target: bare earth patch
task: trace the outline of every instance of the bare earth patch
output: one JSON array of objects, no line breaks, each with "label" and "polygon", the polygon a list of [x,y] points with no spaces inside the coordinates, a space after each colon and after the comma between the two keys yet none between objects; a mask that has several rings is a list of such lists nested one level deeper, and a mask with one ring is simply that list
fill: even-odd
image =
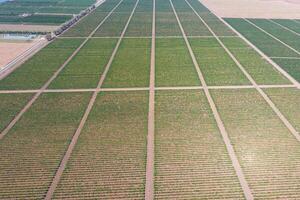
[{"label": "bare earth patch", "polygon": [[220,17],[229,18],[270,18],[293,19],[300,19],[300,0],[242,0],[199,0],[213,12]]},{"label": "bare earth patch", "polygon": [[0,24],[0,31],[4,32],[5,31],[22,31],[45,32],[51,32],[57,29],[59,26],[41,25],[33,25],[15,24]]},{"label": "bare earth patch", "polygon": [[21,54],[28,49],[34,45],[35,45],[38,40],[36,40],[29,42],[16,42],[18,41],[13,42],[1,41],[0,39],[0,69],[10,62],[11,61],[16,57]]}]

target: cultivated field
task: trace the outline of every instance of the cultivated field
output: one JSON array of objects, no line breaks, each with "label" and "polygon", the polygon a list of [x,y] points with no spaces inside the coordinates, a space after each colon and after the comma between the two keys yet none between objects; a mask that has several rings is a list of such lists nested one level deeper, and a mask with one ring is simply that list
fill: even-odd
[{"label": "cultivated field", "polygon": [[229,18],[224,19],[231,25],[252,43],[256,46],[270,58],[287,72],[295,79],[299,82],[300,80],[300,21],[296,20],[288,19],[249,19]]},{"label": "cultivated field", "polygon": [[[300,99],[299,70],[292,66],[298,65],[299,37],[299,27],[290,21],[282,20],[269,20],[219,19],[197,0],[107,0],[92,13],[40,51],[11,74],[0,82],[0,199],[206,199],[300,199],[300,134]],[[240,32],[258,48],[251,44],[229,26],[227,22]],[[251,24],[264,27],[268,34]]]},{"label": "cultivated field", "polygon": [[[71,19],[73,14],[77,14],[91,5],[97,1],[95,0],[37,0],[15,0],[11,1],[7,1],[3,3],[0,3],[0,24],[14,24],[15,26],[20,25],[59,25]],[[0,27],[0,31],[6,31],[1,28]],[[13,29],[8,31],[14,31]]]}]

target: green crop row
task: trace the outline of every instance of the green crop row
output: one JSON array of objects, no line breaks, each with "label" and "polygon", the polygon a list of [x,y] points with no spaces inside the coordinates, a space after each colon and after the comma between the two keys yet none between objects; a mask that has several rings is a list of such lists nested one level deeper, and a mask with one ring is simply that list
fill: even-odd
[{"label": "green crop row", "polygon": [[230,57],[217,41],[216,39],[212,38],[190,38],[189,40],[199,65],[199,66],[208,85],[243,85],[250,84],[246,77]]},{"label": "green crop row", "polygon": [[135,12],[131,20],[127,30],[125,36],[136,36],[134,37],[141,36],[151,36],[152,34],[152,18],[153,14],[150,12],[145,13],[143,12]]},{"label": "green crop row", "polygon": [[105,81],[103,87],[145,87],[149,86],[150,66],[150,55],[151,39],[128,39],[123,39],[123,40],[114,59]]},{"label": "green crop row", "polygon": [[66,94],[60,93],[54,94],[43,94],[27,112],[23,116],[13,129],[0,141],[0,199],[42,199],[46,193],[69,143],[76,129],[85,109],[90,97],[90,93],[81,94],[70,93]]},{"label": "green crop row", "polygon": [[281,41],[289,45],[293,48],[299,51],[300,51],[300,39],[299,35],[297,35],[285,29],[278,25],[273,23],[268,20],[264,19],[249,19],[249,21],[250,21],[270,34],[274,36],[280,40]]},{"label": "green crop row", "polygon": [[156,82],[156,86],[199,86],[200,84],[198,76],[192,61],[185,43],[183,39],[173,38],[163,38],[161,39],[156,39],[156,59],[155,70],[156,72],[155,76]]},{"label": "green crop row", "polygon": [[243,41],[242,39],[238,38],[221,38],[222,41],[235,57],[252,77],[257,83],[262,85],[271,84],[288,84],[289,82],[285,77],[276,70],[275,70],[273,66],[269,63],[254,50]]},{"label": "green crop row", "polygon": [[146,148],[147,126],[148,102],[148,96],[146,92],[125,92],[127,93],[111,92],[106,93],[102,92],[98,97],[78,141],[71,158],[54,195],[54,199],[79,198],[84,199],[88,198],[105,199],[144,199],[144,193],[146,162]]},{"label": "green crop row", "polygon": [[298,55],[290,49],[285,46],[268,35],[255,27],[249,23],[242,19],[233,19],[227,18],[226,21],[232,26],[260,49],[267,55],[271,57],[297,57]]},{"label": "green crop row", "polygon": [[58,25],[63,23],[72,18],[70,17],[72,16],[62,15],[34,15],[26,17],[12,16],[8,16],[4,15],[6,16],[0,16],[0,23],[10,23],[16,24],[14,23],[31,24],[43,24]]},{"label": "green crop row", "polygon": [[295,79],[300,82],[300,59],[272,59],[286,71]]},{"label": "green crop row", "polygon": [[155,122],[156,131],[155,136],[155,199],[244,199],[240,185],[222,139],[206,98],[204,92],[200,91],[160,91],[156,93]]},{"label": "green crop row", "polygon": [[54,73],[68,58],[83,41],[82,39],[57,39],[28,60],[20,67],[7,77],[0,81],[0,89],[38,89],[42,87],[46,82]]},{"label": "green crop row", "polygon": [[64,69],[52,83],[48,88],[55,88],[57,89],[62,88],[96,88],[98,82],[111,55],[116,43],[116,39],[103,39],[95,38],[89,40],[86,44]]},{"label": "green crop row", "polygon": [[171,11],[169,12],[156,12],[156,35],[159,36],[180,36],[182,35],[176,19],[174,14],[171,9]]},{"label": "green crop row", "polygon": [[279,88],[275,89],[265,89],[265,91],[271,99],[279,109],[289,121],[295,127],[298,132],[300,132],[300,108],[299,104],[300,100],[300,92],[298,89],[294,88],[284,88],[278,89]]},{"label": "green crop row", "polygon": [[33,94],[1,94],[0,97],[0,108],[1,112],[0,119],[0,132],[5,128],[14,117],[29,100],[32,95]]},{"label": "green crop row", "polygon": [[284,125],[265,101],[256,90],[252,89],[240,90],[212,90],[212,95],[230,138],[230,139],[242,168],[246,179],[251,189],[255,199],[296,199],[300,197],[299,178],[298,180],[300,163],[298,161],[300,154],[299,142],[295,138]]},{"label": "green crop row", "polygon": [[271,19],[274,21],[277,23],[278,23],[287,28],[300,34],[300,23],[298,23],[295,21],[288,19]]}]

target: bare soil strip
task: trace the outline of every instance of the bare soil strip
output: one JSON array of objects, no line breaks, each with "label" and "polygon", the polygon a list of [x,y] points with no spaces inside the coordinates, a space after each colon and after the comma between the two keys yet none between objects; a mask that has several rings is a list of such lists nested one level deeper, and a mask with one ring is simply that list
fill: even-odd
[{"label": "bare soil strip", "polygon": [[300,55],[300,52],[284,42],[279,39],[270,33],[266,31],[262,28],[251,22],[250,20],[243,18],[244,20],[255,27],[261,31],[265,33],[271,37],[285,46],[293,51],[299,55]]},{"label": "bare soil strip", "polygon": [[284,29],[289,31],[298,36],[300,36],[300,33],[297,32],[292,30],[285,26],[278,23],[271,19],[269,19],[267,20],[279,26]]},{"label": "bare soil strip", "polygon": [[58,75],[67,65],[88,41],[92,36],[100,27],[113,12],[123,0],[121,0],[108,14],[99,24],[90,34],[83,42],[72,54],[63,64],[53,75],[42,87],[25,106],[15,117],[9,124],[0,134],[0,141],[9,131],[17,122],[22,116],[31,106],[38,98],[43,92],[51,83]]},{"label": "bare soil strip", "polygon": [[[81,132],[90,113],[96,100],[99,91],[95,91],[92,96],[86,110],[74,135],[63,158],[50,186],[46,195],[45,200],[51,200],[55,190],[57,186],[66,167],[68,161],[77,142]],[[130,22],[133,15],[139,2],[139,0],[137,0],[124,28],[120,37],[116,45],[108,62],[102,75],[100,75],[100,79],[97,86],[97,90],[101,88],[107,74],[118,50],[124,35]]]},{"label": "bare soil strip", "polygon": [[[235,153],[232,145],[230,141],[229,137],[222,120],[219,114],[217,109],[206,83],[195,56],[190,44],[179,19],[175,9],[173,5],[172,0],[169,0],[174,13],[183,36],[193,62],[204,90],[206,96],[209,104],[211,108],[221,134],[227,150],[240,183],[244,193],[246,199],[249,200],[253,200],[254,198],[247,182],[244,175]],[[200,17],[190,4],[186,1],[189,6],[193,9],[194,13],[198,15],[200,19]]]},{"label": "bare soil strip", "polygon": [[51,32],[59,28],[59,26],[53,25],[38,25],[14,24],[0,24],[0,31],[3,32],[15,32],[13,31],[20,32]]},{"label": "bare soil strip", "polygon": [[242,65],[235,57],[230,51],[223,43],[204,20],[197,14],[195,10],[191,7],[201,20],[207,27],[215,37],[219,43],[227,53],[240,69],[252,84],[255,88],[269,105],[281,120],[289,130],[295,137],[300,143],[300,136],[298,132],[286,118],[279,110],[272,101],[267,95],[258,85],[248,72],[245,69]]},{"label": "bare soil strip", "polygon": [[292,83],[297,87],[300,89],[300,83],[296,80],[289,74],[284,70],[276,63],[253,44],[248,40],[241,34],[236,30],[229,24],[224,20],[221,18],[217,16],[219,20],[220,20],[225,24],[232,30],[242,39],[258,53],[266,60],[278,71],[283,75]]},{"label": "bare soil strip", "polygon": [[154,144],[155,118],[154,120],[155,102],[155,35],[155,9],[156,3],[155,5],[155,0],[153,0],[153,5],[152,26],[152,33],[151,50],[150,73],[149,94],[149,102],[148,121],[148,125],[147,146],[147,154],[146,173],[145,194],[145,200],[153,200],[154,198],[154,156],[155,158]]},{"label": "bare soil strip", "polygon": [[[110,92],[114,92],[141,91],[146,91],[151,89],[147,87],[132,87],[130,88],[102,88],[96,89],[98,88],[77,89],[46,89],[41,92],[44,93],[64,93],[73,92],[71,93],[78,92],[95,92],[95,91],[99,92],[103,91]],[[172,86],[173,87],[155,87],[154,90],[190,90],[203,89],[203,87],[201,86],[180,86],[176,87]],[[227,85],[225,86],[207,86],[208,89],[245,89],[256,88],[252,85],[237,85],[229,86],[231,85]],[[29,93],[37,93],[42,91],[40,90],[0,90],[0,94],[10,94]],[[259,88],[297,88],[295,87],[297,86],[289,84],[291,85],[258,85]]]}]

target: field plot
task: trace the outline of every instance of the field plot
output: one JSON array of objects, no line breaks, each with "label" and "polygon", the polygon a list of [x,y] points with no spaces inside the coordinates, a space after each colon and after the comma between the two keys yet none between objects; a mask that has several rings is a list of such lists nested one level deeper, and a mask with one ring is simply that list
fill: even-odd
[{"label": "field plot", "polygon": [[299,143],[278,118],[272,110],[268,106],[255,90],[249,90],[224,90],[212,91],[213,97],[223,120],[244,172],[250,186],[252,188],[255,199],[296,199],[300,197],[299,172],[300,163],[298,161],[300,153]]},{"label": "field plot", "polygon": [[163,92],[159,91],[156,95],[156,148],[155,181],[156,199],[244,199],[242,191],[219,132],[204,94],[203,92],[195,91],[167,91]]},{"label": "field plot", "polygon": [[279,72],[275,70],[271,64],[269,63],[263,58],[254,50],[243,41],[242,39],[238,38],[223,38],[221,39],[227,47],[245,68],[258,84],[288,84],[289,82],[287,79],[282,76]]},{"label": "field plot", "polygon": [[292,88],[288,89],[267,89],[265,90],[268,95],[274,102],[278,107],[286,116],[289,120],[294,126],[296,128],[299,133],[300,129],[300,108],[299,104],[300,100],[300,91],[296,89]]},{"label": "field plot", "polygon": [[249,84],[249,82],[240,69],[236,65],[231,58],[227,55],[225,51],[220,45],[214,38],[202,39],[197,39],[191,38],[190,42],[194,52],[205,78],[208,85],[242,85]]},{"label": "field plot", "polygon": [[300,36],[298,32],[300,28],[300,24],[292,20],[286,19],[269,20],[265,19],[252,19],[248,20],[242,19],[233,19],[227,18],[226,21],[249,40],[252,43],[256,46],[263,52],[272,59],[295,79],[299,82],[300,80]]},{"label": "field plot", "polygon": [[148,97],[146,92],[127,92],[125,93],[102,93],[98,98],[86,124],[73,155],[62,179],[57,191],[54,196],[54,199],[92,198],[103,199],[144,199],[145,168],[147,114]]},{"label": "field plot", "polygon": [[[50,86],[50,88],[71,88],[69,89],[76,88],[96,88],[99,78],[103,72],[103,70],[110,57],[116,42],[116,39],[103,39],[95,38],[88,41],[88,42],[81,50],[76,56],[63,71],[59,75],[53,82]],[[101,52],[98,50],[101,49]]]},{"label": "field plot", "polygon": [[39,199],[43,198],[59,164],[63,153],[71,138],[82,115],[88,99],[90,95],[89,93],[81,94],[72,94],[44,94],[28,112],[24,116],[14,128],[7,137],[0,141],[0,160],[1,164],[0,169],[0,178],[1,182],[0,191],[0,199],[15,199],[16,197],[22,199]]},{"label": "field plot", "polygon": [[87,37],[108,14],[120,1],[121,0],[113,0],[109,1],[106,1],[89,15],[85,17],[77,23],[66,32],[62,35],[65,37]]},{"label": "field plot", "polygon": [[[297,20],[226,19],[227,23],[217,17],[197,0],[107,0],[77,24],[56,39],[0,82],[0,199],[143,199],[147,200],[160,199],[274,199],[300,200],[300,133],[300,92],[298,83],[269,59],[272,59],[296,79],[300,78],[299,68],[300,54],[298,48],[299,26]],[[66,6],[66,13],[91,1],[77,0],[61,0]],[[259,48],[254,47],[230,27],[228,22]],[[56,0],[38,2],[47,5]],[[258,48],[267,55],[261,53]]]},{"label": "field plot", "polygon": [[[8,1],[1,4],[0,9],[0,23],[19,24],[56,24],[58,25],[63,23],[72,18],[72,14],[76,14],[85,9],[89,6],[96,2],[93,0],[54,0],[48,1],[44,0],[40,1],[22,0],[15,0],[13,1]],[[21,16],[25,13],[28,16]]]},{"label": "field plot", "polygon": [[2,131],[8,124],[21,108],[22,108],[32,95],[33,94],[0,94],[0,108],[1,112],[0,119],[0,131]]},{"label": "field plot", "polygon": [[106,80],[104,83],[104,87],[112,88],[117,87],[115,88],[122,87],[145,87],[149,85],[150,53],[150,45],[151,43],[149,39],[129,39],[125,38],[119,48],[119,50],[112,64],[111,69],[108,73]]},{"label": "field plot", "polygon": [[162,39],[156,39],[156,75],[155,73],[156,81],[156,85],[159,86],[199,86],[200,82],[197,76],[197,74],[183,39],[181,38],[169,38],[165,39],[161,38]]}]

